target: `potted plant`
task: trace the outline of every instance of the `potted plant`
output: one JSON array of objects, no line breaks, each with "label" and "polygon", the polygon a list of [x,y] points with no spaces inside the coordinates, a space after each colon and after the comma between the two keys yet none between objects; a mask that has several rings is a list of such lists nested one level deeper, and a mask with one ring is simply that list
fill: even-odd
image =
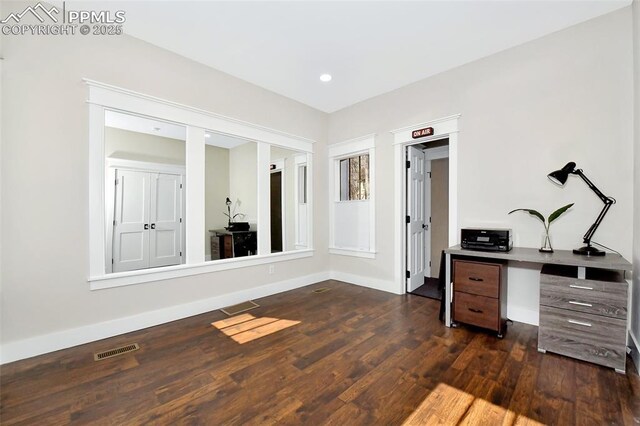
[{"label": "potted plant", "polygon": [[239,216],[243,218],[246,216],[242,213],[235,213],[235,208],[239,202],[239,200],[234,208],[234,213],[232,216],[231,208],[232,202],[228,196],[225,201],[226,206],[228,211],[226,213],[222,212],[228,219],[228,225],[226,229],[231,232],[236,231],[246,231],[250,229],[250,226],[248,222],[235,222],[235,218]]},{"label": "potted plant", "polygon": [[518,211],[524,211],[537,218],[542,222],[544,227],[544,231],[542,239],[542,247],[538,250],[541,252],[552,253],[553,249],[551,245],[549,231],[551,223],[554,221],[575,204],[571,203],[560,208],[556,210],[549,215],[547,219],[539,212],[533,209],[516,209],[509,212],[509,214]]}]

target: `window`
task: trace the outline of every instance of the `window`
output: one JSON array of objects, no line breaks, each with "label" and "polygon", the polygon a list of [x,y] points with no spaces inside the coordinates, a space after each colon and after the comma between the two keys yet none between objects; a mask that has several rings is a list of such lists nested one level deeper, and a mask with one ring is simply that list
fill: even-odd
[{"label": "window", "polygon": [[340,160],[340,201],[359,200],[365,200],[369,199],[369,154],[364,154]]},{"label": "window", "polygon": [[303,205],[307,204],[307,165],[302,165],[298,167],[298,198],[299,204]]},{"label": "window", "polygon": [[329,146],[329,163],[332,168],[330,175],[330,233],[329,252],[333,254],[362,257],[371,259],[375,258],[375,143],[373,135],[362,137]]}]

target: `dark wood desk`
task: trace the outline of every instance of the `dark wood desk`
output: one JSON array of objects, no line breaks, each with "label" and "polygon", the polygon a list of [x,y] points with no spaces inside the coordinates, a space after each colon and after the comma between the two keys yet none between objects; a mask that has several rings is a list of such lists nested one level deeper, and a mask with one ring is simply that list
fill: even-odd
[{"label": "dark wood desk", "polygon": [[211,233],[211,260],[248,256],[257,254],[257,232],[252,230],[244,231],[229,231],[225,229],[216,229],[208,231]]}]

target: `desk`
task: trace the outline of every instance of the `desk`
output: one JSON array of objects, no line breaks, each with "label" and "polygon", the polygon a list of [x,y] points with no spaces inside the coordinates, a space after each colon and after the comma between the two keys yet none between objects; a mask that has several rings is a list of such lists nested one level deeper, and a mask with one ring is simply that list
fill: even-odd
[{"label": "desk", "polygon": [[208,231],[211,233],[211,260],[254,255],[257,254],[257,232],[252,230],[242,231],[228,231],[225,229],[217,229]]},{"label": "desk", "polygon": [[[512,262],[526,262],[545,265],[545,272],[564,267],[572,267],[577,268],[577,276],[573,277],[562,272],[557,275],[559,281],[573,279],[574,284],[582,280],[589,280],[592,273],[602,270],[614,272],[618,272],[618,284],[624,287],[626,297],[626,282],[623,278],[625,273],[632,270],[632,264],[618,254],[608,253],[603,257],[588,257],[574,254],[568,250],[557,250],[553,253],[543,253],[534,248],[522,248],[514,247],[510,252],[490,252],[470,250],[465,250],[458,245],[445,249],[446,259],[445,314],[445,325],[450,328],[452,316],[452,297],[453,291],[452,259],[464,259],[480,261],[492,260]],[[629,298],[625,300],[626,305],[624,309],[628,312],[628,303]],[[541,344],[539,339],[539,350],[544,351]],[[585,304],[572,301],[568,302],[580,305]],[[597,329],[594,323],[594,326],[588,325],[593,330]],[[626,322],[628,317],[624,311]],[[621,370],[617,364],[616,369]],[[552,282],[556,278],[551,278]]]}]

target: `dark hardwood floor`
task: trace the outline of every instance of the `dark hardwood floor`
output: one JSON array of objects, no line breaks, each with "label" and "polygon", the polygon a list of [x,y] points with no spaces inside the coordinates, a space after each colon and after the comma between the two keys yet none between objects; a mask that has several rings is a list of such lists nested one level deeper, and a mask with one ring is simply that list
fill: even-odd
[{"label": "dark hardwood floor", "polygon": [[[148,329],[2,366],[0,375],[1,395],[0,420],[3,425],[20,424],[274,424],[394,425],[399,424],[534,424],[638,424],[640,420],[640,381],[629,359],[627,375],[616,374],[613,370],[536,350],[537,327],[517,323],[510,327],[504,340],[468,328],[448,329],[438,321],[439,301],[415,296],[398,296],[331,281],[258,300],[261,307],[250,311],[253,316],[302,321],[297,325],[240,345],[210,324],[228,317],[216,311]],[[136,341],[142,348],[130,354],[95,362],[92,353]],[[331,291],[315,294],[312,288],[331,287]]]}]

